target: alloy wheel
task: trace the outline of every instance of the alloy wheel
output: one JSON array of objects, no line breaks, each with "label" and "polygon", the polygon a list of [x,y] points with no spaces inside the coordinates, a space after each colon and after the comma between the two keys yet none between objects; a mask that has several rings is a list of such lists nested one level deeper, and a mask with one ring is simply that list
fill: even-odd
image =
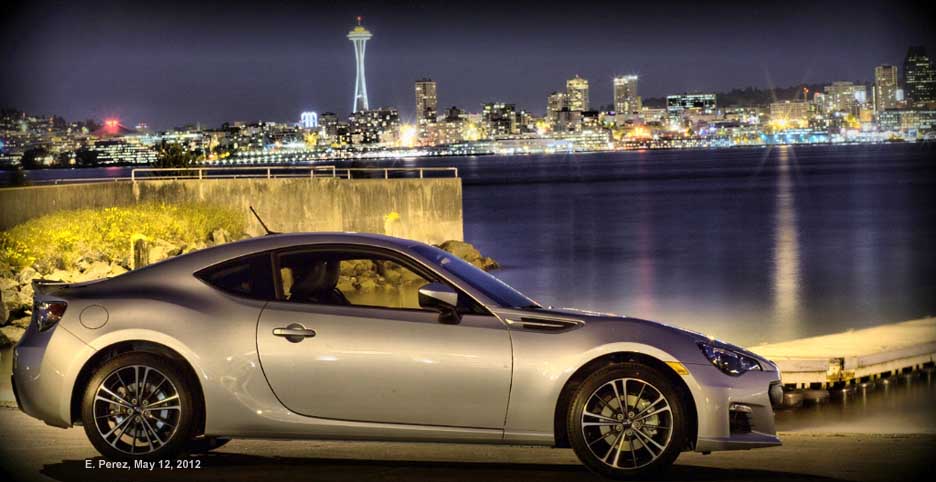
[{"label": "alloy wheel", "polygon": [[168,443],[176,432],[182,415],[182,406],[179,392],[174,384],[163,372],[145,365],[129,365],[118,369],[109,374],[100,385],[95,394],[92,413],[97,431],[104,441],[116,450],[129,455],[145,455],[155,451]]},{"label": "alloy wheel", "polygon": [[616,469],[637,469],[646,466],[659,458],[670,444],[673,433],[673,413],[669,402],[661,391],[648,382],[634,378],[619,378],[607,382],[596,389],[589,397],[582,412],[581,427],[586,444],[593,455],[607,465]]}]

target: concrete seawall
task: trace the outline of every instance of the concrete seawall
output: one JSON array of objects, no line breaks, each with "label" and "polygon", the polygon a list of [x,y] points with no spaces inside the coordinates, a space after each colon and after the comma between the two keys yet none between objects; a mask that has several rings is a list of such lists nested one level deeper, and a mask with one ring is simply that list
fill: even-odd
[{"label": "concrete seawall", "polygon": [[463,239],[462,194],[461,180],[457,178],[391,179],[279,178],[266,179],[155,180],[151,181],[93,183],[0,189],[0,230],[4,230],[35,217],[62,210],[122,206],[148,202],[178,203],[203,202],[230,207],[244,212],[248,233],[252,235],[262,234],[262,228],[249,212],[248,206],[253,206],[272,230],[285,232],[308,231],[353,231],[386,234],[433,243]]}]

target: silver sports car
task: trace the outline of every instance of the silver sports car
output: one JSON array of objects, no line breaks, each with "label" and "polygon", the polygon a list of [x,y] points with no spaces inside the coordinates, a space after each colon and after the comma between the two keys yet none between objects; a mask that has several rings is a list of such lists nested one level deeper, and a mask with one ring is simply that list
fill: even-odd
[{"label": "silver sports car", "polygon": [[493,443],[571,447],[585,465],[600,474],[618,479],[644,475],[669,466],[684,449],[702,452],[777,446],[772,407],[783,399],[777,366],[743,349],[668,325],[629,317],[541,306],[496,278],[438,248],[414,241],[375,235],[344,233],[270,235],[205,249],[109,279],[79,284],[37,282],[31,326],[15,349],[13,382],[18,404],[25,413],[61,428],[81,424],[91,442],[105,457],[159,459],[216,447],[231,438],[288,438]]}]

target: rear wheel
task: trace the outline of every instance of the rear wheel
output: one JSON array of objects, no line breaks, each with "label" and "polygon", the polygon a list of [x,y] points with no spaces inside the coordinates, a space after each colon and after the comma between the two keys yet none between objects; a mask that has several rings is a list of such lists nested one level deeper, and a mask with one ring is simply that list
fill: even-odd
[{"label": "rear wheel", "polygon": [[108,459],[161,459],[173,457],[186,448],[193,435],[196,405],[193,399],[193,391],[187,376],[174,362],[154,354],[141,352],[132,352],[117,356],[102,365],[92,377],[84,395],[82,406],[82,419],[86,435],[98,451]]},{"label": "rear wheel", "polygon": [[685,411],[676,387],[663,373],[651,367],[636,363],[622,363],[600,369],[587,378],[577,390],[569,411],[567,423],[570,443],[580,460],[592,470],[604,476],[619,479],[629,479],[658,473],[672,465],[685,445],[687,431]]}]

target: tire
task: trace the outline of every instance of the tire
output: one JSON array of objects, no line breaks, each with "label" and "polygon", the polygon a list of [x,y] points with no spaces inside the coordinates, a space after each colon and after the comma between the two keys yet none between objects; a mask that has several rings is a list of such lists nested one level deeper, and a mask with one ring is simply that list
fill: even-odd
[{"label": "tire", "polygon": [[94,446],[105,458],[119,460],[155,460],[172,458],[186,449],[194,434],[194,421],[198,419],[191,382],[177,363],[159,355],[143,352],[131,352],[119,355],[103,364],[91,377],[82,400],[81,415],[86,435]]},{"label": "tire", "polygon": [[186,451],[190,453],[205,453],[223,446],[230,442],[231,438],[219,437],[202,437],[193,439],[187,444]]},{"label": "tire", "polygon": [[[606,366],[593,373],[580,385],[573,396],[567,418],[568,440],[579,459],[591,470],[605,477],[622,480],[658,475],[671,466],[686,445],[687,437],[687,413],[677,388],[666,375],[654,368],[637,363],[628,362]],[[626,406],[619,402],[626,399]]]}]

